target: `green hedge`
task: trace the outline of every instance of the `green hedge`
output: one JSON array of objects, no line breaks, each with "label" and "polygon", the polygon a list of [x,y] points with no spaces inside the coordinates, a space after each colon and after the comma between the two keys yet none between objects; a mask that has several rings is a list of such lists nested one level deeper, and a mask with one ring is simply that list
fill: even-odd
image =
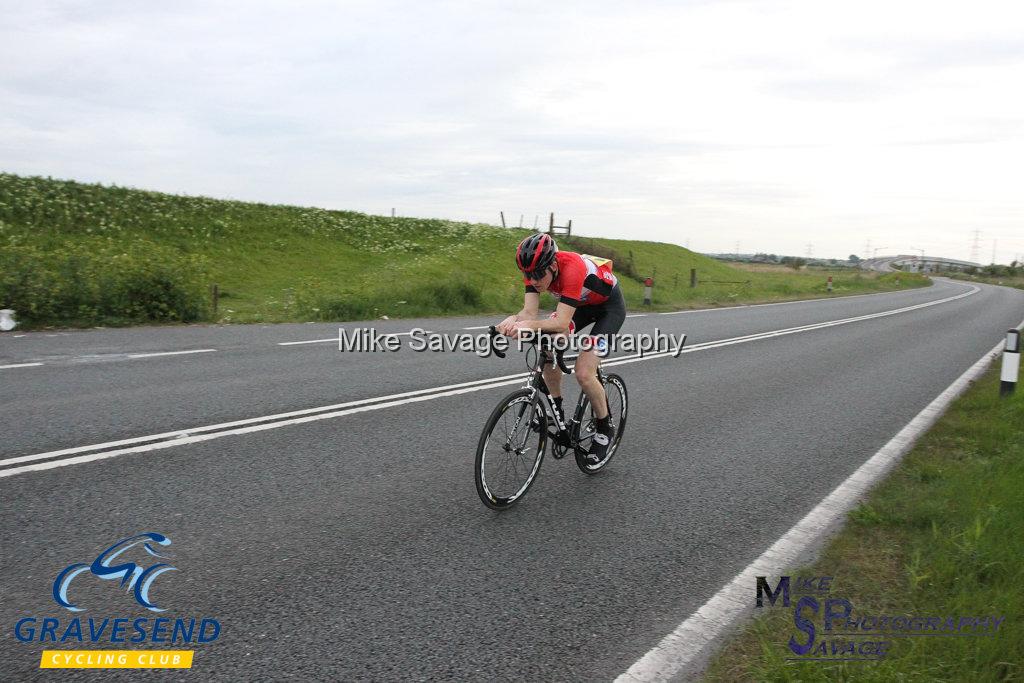
[{"label": "green hedge", "polygon": [[209,315],[205,282],[209,282],[204,259],[139,238],[128,241],[98,238],[67,241],[50,246],[29,243],[15,235],[0,241],[0,307],[15,309],[19,321],[29,325],[89,323],[119,324],[133,322],[196,321]]},{"label": "green hedge", "polygon": [[374,319],[384,314],[399,317],[466,314],[476,313],[487,306],[488,291],[479,283],[453,281],[405,286],[389,282],[382,282],[379,288],[371,292],[354,292],[341,296],[325,290],[322,283],[316,280],[306,281],[299,290],[296,297],[299,310],[306,318],[323,321]]}]

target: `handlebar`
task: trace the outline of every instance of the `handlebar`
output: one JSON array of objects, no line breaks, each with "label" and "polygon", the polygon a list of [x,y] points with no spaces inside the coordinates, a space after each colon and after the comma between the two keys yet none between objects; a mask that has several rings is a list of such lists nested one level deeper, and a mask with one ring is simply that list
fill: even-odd
[{"label": "handlebar", "polygon": [[566,374],[571,374],[572,371],[566,366],[563,359],[564,351],[556,350],[555,355],[555,360],[559,368]]},{"label": "handlebar", "polygon": [[[564,362],[564,350],[544,348],[543,343],[545,339],[548,340],[548,346],[550,347],[552,334],[538,331],[537,339],[534,343],[538,344],[546,352],[553,349],[554,360],[563,373],[567,374],[571,374],[572,370],[567,367]],[[492,339],[501,335],[493,325],[488,327],[489,335]],[[492,345],[492,350],[499,358],[506,358],[505,352],[501,351]]]}]

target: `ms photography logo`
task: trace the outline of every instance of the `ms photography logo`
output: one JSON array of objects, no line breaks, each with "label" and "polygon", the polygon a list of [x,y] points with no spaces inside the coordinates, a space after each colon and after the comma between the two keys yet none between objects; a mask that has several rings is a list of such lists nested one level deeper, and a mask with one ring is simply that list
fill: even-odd
[{"label": "ms photography logo", "polygon": [[[159,644],[208,644],[217,640],[222,630],[219,621],[211,617],[166,618],[96,616],[85,619],[77,617],[65,621],[58,618],[28,616],[17,620],[13,636],[22,643]],[[171,559],[166,549],[172,540],[160,533],[147,532],[119,540],[98,554],[91,563],[72,563],[58,573],[52,585],[52,597],[59,606],[73,613],[85,611],[68,593],[88,578],[113,582],[140,605],[158,614],[167,610],[157,605],[150,593],[157,578],[178,568],[161,560]],[[194,650],[78,650],[62,649],[42,651],[40,668],[191,668]],[[133,604],[119,591],[111,591],[111,601],[123,609]]]},{"label": "ms photography logo", "polygon": [[794,655],[785,661],[841,662],[846,661],[878,661],[892,654],[892,646],[900,638],[928,636],[995,636],[1005,620],[1004,616],[950,615],[888,615],[862,614],[856,611],[851,600],[832,595],[834,577],[825,576],[799,577],[781,576],[774,590],[764,575],[756,578],[756,608],[764,608],[765,598],[773,608],[780,598],[783,607],[791,608],[791,592],[800,596],[793,607],[793,623],[796,630],[788,642],[788,650]]}]

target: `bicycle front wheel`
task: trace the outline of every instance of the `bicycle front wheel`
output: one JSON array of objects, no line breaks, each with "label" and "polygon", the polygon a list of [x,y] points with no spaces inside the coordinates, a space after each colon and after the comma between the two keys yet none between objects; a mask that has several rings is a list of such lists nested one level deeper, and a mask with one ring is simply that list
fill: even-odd
[{"label": "bicycle front wheel", "polygon": [[487,422],[479,440],[475,463],[475,475],[477,491],[484,504],[493,509],[504,509],[514,504],[523,497],[536,478],[543,459],[547,436],[547,417],[533,390],[522,389],[509,395],[494,409]]},{"label": "bicycle front wheel", "polygon": [[625,383],[618,374],[608,374],[604,386],[609,409],[610,423],[615,432],[604,459],[595,465],[590,465],[585,458],[596,429],[596,417],[587,395],[581,392],[574,418],[573,439],[576,443],[575,460],[580,470],[588,474],[594,474],[602,470],[610,461],[616,452],[625,428],[628,411],[628,397]]}]

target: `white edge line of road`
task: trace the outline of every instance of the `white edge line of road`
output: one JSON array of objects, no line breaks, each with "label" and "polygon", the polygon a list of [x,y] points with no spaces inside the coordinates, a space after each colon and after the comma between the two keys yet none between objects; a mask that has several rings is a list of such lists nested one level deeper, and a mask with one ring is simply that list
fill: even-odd
[{"label": "white edge line of road", "polygon": [[777,576],[806,560],[841,524],[854,505],[888,473],[975,379],[981,376],[998,355],[1005,342],[1000,341],[932,401],[888,442],[795,525],[702,606],[615,680],[619,683],[666,681],[679,676],[691,677],[699,674],[719,643],[741,622],[754,614],[751,597],[757,576]]},{"label": "white edge line of road", "polygon": [[[30,471],[37,471],[131,453],[142,452],[213,439],[223,436],[241,434],[342,416],[356,412],[373,410],[496,387],[522,381],[526,373],[504,376],[378,397],[207,426],[184,429],[153,435],[16,457],[0,460],[0,467],[105,449],[116,448],[99,453],[20,467],[0,470],[0,478]],[[972,286],[970,290],[954,296],[898,309],[838,320],[708,342],[681,349],[680,354],[693,352],[776,337],[898,314],[960,299],[977,293],[980,289]],[[667,351],[609,359],[605,365],[612,366],[665,357],[674,352]],[[126,449],[117,446],[132,446]]]},{"label": "white edge line of road", "polygon": [[40,362],[34,362],[32,363],[13,364],[5,365],[0,365],[0,369],[9,369],[30,367],[34,367],[44,365]]},{"label": "white edge line of road", "polygon": [[901,294],[907,294],[920,291],[927,291],[928,287],[879,292],[857,295],[847,295],[788,301],[763,303],[759,304],[742,304],[731,306],[695,309],[687,309],[675,311],[659,312],[660,315],[671,315],[735,310],[758,307],[778,306],[802,303],[810,303],[828,301],[837,301],[874,296]]},{"label": "white edge line of road", "polygon": [[[693,345],[679,351],[680,355],[686,353],[760,340],[842,325],[899,314],[963,298],[977,293],[980,289],[972,286],[969,291],[944,299],[937,300],[898,309],[894,309],[840,320],[828,321],[790,328],[769,331],[727,339],[711,341]],[[665,351],[644,354],[623,358],[615,358],[604,365],[615,365],[636,362],[648,359],[664,357],[672,355],[673,351]]]}]

